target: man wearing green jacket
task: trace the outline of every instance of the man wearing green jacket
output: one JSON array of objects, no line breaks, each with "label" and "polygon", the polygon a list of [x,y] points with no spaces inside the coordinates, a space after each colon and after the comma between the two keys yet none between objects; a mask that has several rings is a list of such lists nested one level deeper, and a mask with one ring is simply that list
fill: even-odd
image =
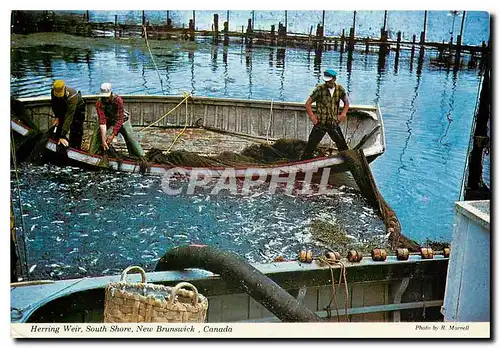
[{"label": "man wearing green jacket", "polygon": [[80,92],[68,86],[66,86],[64,80],[56,80],[53,84],[51,91],[51,102],[52,110],[55,116],[54,124],[56,127],[55,137],[57,142],[65,147],[71,146],[69,147],[80,149],[82,144],[83,130],[85,115],[85,103]]}]

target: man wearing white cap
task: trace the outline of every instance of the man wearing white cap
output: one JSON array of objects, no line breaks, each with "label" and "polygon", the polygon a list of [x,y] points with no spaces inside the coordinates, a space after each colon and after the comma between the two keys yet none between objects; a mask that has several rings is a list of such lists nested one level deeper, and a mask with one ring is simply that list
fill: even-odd
[{"label": "man wearing white cap", "polygon": [[118,133],[121,133],[125,141],[129,155],[139,157],[146,156],[131,125],[128,112],[124,108],[123,99],[117,94],[112,92],[112,87],[110,83],[102,83],[100,90],[99,98],[96,103],[96,108],[99,121],[99,127],[94,133],[91,140],[90,151],[93,154],[99,152],[100,148],[106,151],[111,143]]},{"label": "man wearing white cap", "polygon": [[[330,137],[336,144],[339,151],[347,150],[348,148],[344,137],[338,124],[346,118],[349,107],[349,99],[344,87],[336,82],[337,72],[332,69],[325,70],[323,78],[325,83],[317,86],[308,99],[305,105],[306,110],[314,126],[309,136],[308,142],[301,159],[304,160],[312,158],[314,150],[327,132]],[[344,101],[344,107],[339,115],[340,104],[340,100]],[[313,112],[312,105],[314,101],[316,104],[316,113]]]}]

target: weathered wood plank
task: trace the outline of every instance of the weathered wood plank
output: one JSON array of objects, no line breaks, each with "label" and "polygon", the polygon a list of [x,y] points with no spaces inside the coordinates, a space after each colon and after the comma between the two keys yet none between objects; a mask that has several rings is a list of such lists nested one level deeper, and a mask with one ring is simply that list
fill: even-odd
[{"label": "weathered wood plank", "polygon": [[[380,283],[378,284],[364,284],[365,288],[363,300],[363,306],[367,306],[380,305],[386,304],[385,301],[387,288],[387,284]],[[377,322],[378,321],[386,321],[386,313],[371,313],[369,314],[363,314],[363,321]]]}]

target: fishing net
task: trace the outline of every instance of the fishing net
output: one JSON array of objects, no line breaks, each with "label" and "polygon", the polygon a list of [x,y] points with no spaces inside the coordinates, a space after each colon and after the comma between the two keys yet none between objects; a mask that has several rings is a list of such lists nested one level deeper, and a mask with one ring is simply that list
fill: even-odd
[{"label": "fishing net", "polygon": [[[298,161],[306,145],[306,142],[298,139],[279,139],[272,144],[263,143],[259,144],[253,144],[245,148],[239,153],[228,151],[212,156],[205,156],[195,153],[183,150],[178,150],[167,153],[157,148],[150,149],[146,154],[144,160],[150,164],[161,164],[188,167],[225,167],[261,164],[284,163]],[[123,159],[138,159],[120,152],[113,150],[113,157]],[[316,154],[323,155],[329,150],[325,147],[321,147]]]},{"label": "fishing net", "polygon": [[45,147],[47,142],[51,137],[54,131],[54,126],[45,132],[39,130],[38,126],[33,122],[28,112],[21,102],[14,98],[11,98],[11,115],[23,124],[29,127],[30,131],[24,136],[19,136],[13,132],[13,135],[11,139],[13,147],[15,151],[16,161],[19,163],[25,161],[37,164],[43,164],[46,160],[49,151]]},{"label": "fishing net", "polygon": [[361,192],[371,206],[377,211],[384,222],[389,233],[389,239],[392,249],[401,248],[407,248],[411,251],[419,251],[419,245],[405,236],[401,232],[401,225],[394,211],[383,197],[377,187],[369,166],[368,162],[362,150],[356,150],[352,149],[350,150],[342,151],[341,154],[356,182]]},{"label": "fishing net", "polygon": [[[238,167],[248,165],[282,163],[294,162],[299,160],[308,142],[296,139],[279,139],[271,144],[263,142],[259,144],[253,144],[245,148],[239,153],[227,151],[211,156],[204,156],[191,152],[183,150],[172,151],[167,153],[157,148],[151,148],[143,158],[134,157],[116,150],[112,147],[105,153],[101,153],[102,157],[99,166],[108,169],[108,158],[118,159],[119,165],[124,160],[132,160],[139,164],[142,173],[148,172],[152,164],[162,164],[171,166],[194,167]],[[354,148],[340,153],[353,176],[362,194],[368,202],[379,214],[386,226],[389,236],[389,240],[393,249],[404,247],[414,251],[418,250],[418,244],[401,234],[401,226],[393,210],[382,196],[376,185],[368,163],[362,150],[359,150],[360,144]],[[20,103],[11,101],[12,113],[19,119],[32,127],[31,133],[16,142],[17,158],[40,162],[45,160],[44,156],[46,152],[45,145],[52,133],[52,129],[45,133],[38,130],[24,110]],[[320,145],[316,151],[315,156],[324,156],[330,153],[331,149]],[[64,153],[63,148],[60,153]]]}]

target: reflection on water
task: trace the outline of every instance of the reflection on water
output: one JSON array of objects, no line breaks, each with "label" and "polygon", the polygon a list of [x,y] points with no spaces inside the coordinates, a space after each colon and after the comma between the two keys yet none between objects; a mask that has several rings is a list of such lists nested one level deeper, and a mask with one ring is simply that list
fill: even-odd
[{"label": "reflection on water", "polygon": [[[149,41],[158,68],[157,72],[144,42],[140,40],[107,40],[73,38],[63,45],[25,45],[20,37],[14,36],[11,65],[11,93],[19,97],[49,95],[52,81],[61,77],[84,94],[96,94],[102,81],[110,81],[119,94],[179,95],[186,91],[201,96],[305,102],[315,85],[322,82],[321,71],[330,66],[338,72],[338,81],[347,88],[352,104],[379,104],[384,118],[387,146],[386,154],[372,164],[375,178],[385,198],[398,214],[405,234],[422,242],[427,238],[450,240],[452,231],[453,203],[458,199],[478,87],[481,75],[465,61],[463,66],[453,71],[450,86],[450,70],[430,61],[435,55],[433,51],[404,49],[397,54],[392,50],[372,51],[363,47],[352,52],[344,52],[337,50],[315,51],[297,48],[260,46],[254,44],[252,48],[233,42],[228,46],[216,45],[206,40],[195,42]],[[53,41],[38,37],[37,42]]]}]

